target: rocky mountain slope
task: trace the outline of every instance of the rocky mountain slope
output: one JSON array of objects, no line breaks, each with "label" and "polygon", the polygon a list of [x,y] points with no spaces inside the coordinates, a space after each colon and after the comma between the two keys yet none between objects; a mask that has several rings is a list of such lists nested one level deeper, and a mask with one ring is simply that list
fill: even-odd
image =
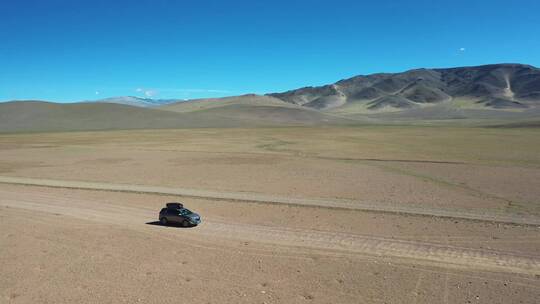
[{"label": "rocky mountain slope", "polygon": [[333,84],[317,87],[307,87],[282,93],[273,93],[268,95],[290,103],[321,110],[357,107],[369,111],[375,111],[385,109],[402,110],[443,103],[454,103],[458,106],[481,107],[496,109],[522,109],[540,106],[540,69],[529,65],[515,64],[495,64],[482,66],[439,69],[417,69],[395,74],[389,73],[362,75],[339,81]]}]

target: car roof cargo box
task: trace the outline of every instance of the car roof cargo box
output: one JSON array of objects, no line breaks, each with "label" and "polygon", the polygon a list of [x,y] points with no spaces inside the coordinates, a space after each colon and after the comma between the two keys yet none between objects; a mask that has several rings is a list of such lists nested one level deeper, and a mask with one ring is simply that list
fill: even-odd
[{"label": "car roof cargo box", "polygon": [[171,202],[166,204],[166,207],[170,209],[179,209],[183,208],[183,204],[178,202]]}]

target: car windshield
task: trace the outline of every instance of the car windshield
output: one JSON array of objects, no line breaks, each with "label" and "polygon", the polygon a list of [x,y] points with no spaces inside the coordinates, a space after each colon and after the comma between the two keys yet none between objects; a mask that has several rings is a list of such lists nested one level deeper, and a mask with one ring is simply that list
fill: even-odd
[{"label": "car windshield", "polygon": [[180,209],[179,210],[180,215],[189,215],[193,213],[189,210],[184,208]]}]

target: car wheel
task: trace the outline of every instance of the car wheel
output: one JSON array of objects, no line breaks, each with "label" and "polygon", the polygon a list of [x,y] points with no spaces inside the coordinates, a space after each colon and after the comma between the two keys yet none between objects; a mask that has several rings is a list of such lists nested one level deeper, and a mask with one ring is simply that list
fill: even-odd
[{"label": "car wheel", "polygon": [[184,227],[188,227],[189,226],[189,222],[186,220],[185,219],[182,223],[183,228]]},{"label": "car wheel", "polygon": [[167,225],[168,223],[168,222],[167,218],[163,217],[160,219],[160,223],[163,225]]}]

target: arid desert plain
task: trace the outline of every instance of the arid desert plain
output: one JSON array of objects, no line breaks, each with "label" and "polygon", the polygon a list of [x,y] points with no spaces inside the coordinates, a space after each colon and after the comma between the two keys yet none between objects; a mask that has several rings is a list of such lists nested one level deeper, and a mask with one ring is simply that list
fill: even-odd
[{"label": "arid desert plain", "polygon": [[[0,134],[0,303],[538,303],[540,292],[540,128],[442,126],[369,126],[149,130],[8,134]],[[201,215],[204,222],[195,228],[161,227],[157,222],[159,209],[168,201],[180,201]]]}]

